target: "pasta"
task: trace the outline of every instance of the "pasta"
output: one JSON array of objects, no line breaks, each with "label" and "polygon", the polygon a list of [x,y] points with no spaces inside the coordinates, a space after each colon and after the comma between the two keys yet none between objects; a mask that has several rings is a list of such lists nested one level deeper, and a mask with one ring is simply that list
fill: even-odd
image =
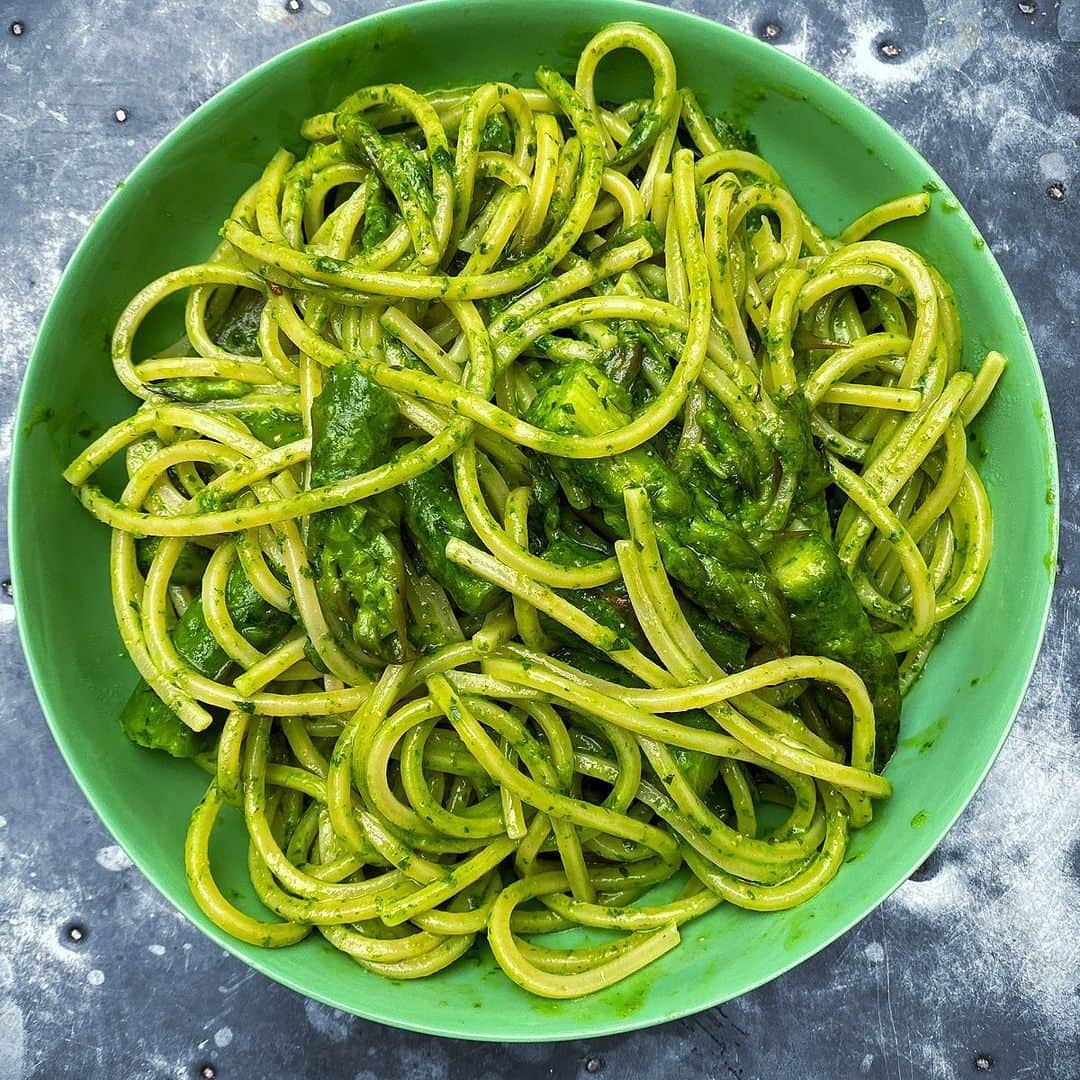
[{"label": "pasta", "polygon": [[[305,155],[279,151],[236,204],[209,259],[150,282],[120,314],[111,348],[116,375],[140,405],[77,456],[64,474],[89,512],[112,529],[110,572],[119,634],[141,678],[120,720],[135,743],[194,760],[210,777],[186,835],[186,873],[199,907],[221,928],[246,943],[283,948],[316,931],[369,972],[404,980],[444,970],[484,937],[506,976],[536,995],[569,999],[604,989],[676,947],[681,925],[724,903],[765,912],[813,898],[840,871],[850,835],[892,791],[883,770],[897,743],[901,703],[949,620],[976,595],[991,553],[990,503],[967,454],[966,432],[1006,364],[992,351],[976,375],[961,370],[959,317],[947,282],[914,251],[874,235],[884,224],[928,210],[923,193],[882,204],[830,239],[815,226],[746,132],[707,113],[678,80],[669,48],[644,25],[606,26],[582,51],[573,85],[550,68],[536,71],[536,90],[502,83],[424,95],[398,83],[367,87],[304,124]],[[240,809],[249,839],[248,872],[269,918],[242,913],[215,884],[208,848],[214,824],[226,803]],[[652,96],[612,103],[598,99],[593,80],[606,55],[622,48],[638,51],[652,69]],[[139,328],[161,302],[184,295],[184,335],[164,350],[139,349]],[[617,932],[573,949],[543,936],[577,926]],[[117,454],[127,463],[124,490],[109,496],[95,476]]]}]

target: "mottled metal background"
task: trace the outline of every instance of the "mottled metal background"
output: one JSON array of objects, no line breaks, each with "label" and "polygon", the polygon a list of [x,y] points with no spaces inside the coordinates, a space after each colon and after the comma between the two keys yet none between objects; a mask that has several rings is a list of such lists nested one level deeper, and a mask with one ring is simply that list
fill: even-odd
[{"label": "mottled metal background", "polygon": [[[202,937],[155,892],[108,835],[69,776],[42,719],[19,649],[10,598],[0,601],[0,1078],[321,1077],[483,1078],[504,1076],[914,1078],[1080,1076],[1079,732],[1080,414],[1077,391],[1077,307],[1080,296],[1080,0],[788,0],[694,0],[676,3],[761,37],[824,72],[884,116],[936,166],[969,210],[1003,265],[1031,328],[1053,403],[1062,470],[1062,568],[1044,652],[1018,723],[982,790],[931,860],[861,925],[799,969],[724,1007],[653,1030],[607,1039],[538,1047],[464,1044],[398,1032],[308,1002],[246,968]],[[230,81],[288,46],[385,5],[349,0],[0,0],[0,456],[6,464],[16,391],[47,300],[79,238],[116,184],[176,123]]]}]

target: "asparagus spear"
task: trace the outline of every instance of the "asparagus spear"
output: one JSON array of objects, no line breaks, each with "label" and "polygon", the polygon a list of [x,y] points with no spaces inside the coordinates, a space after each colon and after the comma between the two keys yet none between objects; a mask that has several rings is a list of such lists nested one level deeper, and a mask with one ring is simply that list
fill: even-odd
[{"label": "asparagus spear", "polygon": [[[398,659],[405,649],[404,566],[400,534],[392,501],[376,499],[314,514],[309,527],[308,541],[320,601],[333,626],[366,653],[384,659]],[[358,365],[348,360],[327,370],[321,393],[312,404],[312,486],[323,486],[369,470],[388,460],[397,414],[393,398],[361,371]]]},{"label": "asparagus spear", "polygon": [[[618,535],[627,535],[622,493],[629,487],[642,487],[648,492],[656,523],[658,542],[667,570],[712,617],[730,624],[750,638],[774,646],[787,647],[789,632],[784,605],[757,552],[736,524],[728,520],[712,499],[694,496],[651,444],[613,457],[600,459],[552,459],[553,468],[568,489],[600,508],[609,527]],[[543,382],[527,416],[535,424],[560,433],[598,434],[620,427],[630,420],[630,401],[625,391],[590,363],[579,361],[558,367]]]}]

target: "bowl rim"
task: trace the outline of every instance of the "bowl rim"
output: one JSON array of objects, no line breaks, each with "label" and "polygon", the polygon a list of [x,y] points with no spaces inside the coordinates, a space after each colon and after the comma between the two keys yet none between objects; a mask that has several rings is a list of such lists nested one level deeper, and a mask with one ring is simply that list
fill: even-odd
[{"label": "bowl rim", "polygon": [[[716,997],[706,989],[696,1004],[640,1020],[634,1015],[616,1015],[583,1029],[553,1033],[470,1033],[434,1017],[426,1023],[405,1019],[384,1008],[360,1008],[274,967],[271,949],[245,954],[240,943],[214,924],[197,924],[148,869],[147,860],[132,856],[143,876],[186,920],[241,962],[301,995],[357,1016],[403,1030],[442,1037],[491,1042],[557,1042],[586,1037],[601,1037],[645,1028],[689,1016],[755,990],[811,958],[852,929],[897,890],[940,843],[975,796],[997,758],[1024,701],[1045,639],[1056,579],[1060,524],[1060,487],[1056,439],[1045,383],[1026,321],[989,244],[986,248],[988,282],[1009,307],[1025,350],[1021,358],[1034,372],[1041,417],[1039,423],[1048,446],[1047,470],[1051,565],[1038,627],[1022,684],[1009,716],[980,773],[952,813],[922,833],[924,851],[885,893],[851,906],[834,931],[812,945],[791,950],[791,956],[769,974],[748,980],[737,992]],[[207,113],[261,80],[273,67],[336,36],[351,33],[361,22],[372,28],[436,10],[497,7],[500,0],[415,0],[360,17],[279,51],[216,92],[158,141],[103,204],[73,253],[45,310],[21,382],[14,414],[7,505],[10,564],[19,639],[39,705],[64,761],[93,810],[119,844],[124,823],[102,809],[94,795],[94,782],[80,766],[74,738],[51,701],[50,688],[24,628],[32,618],[22,588],[26,543],[13,525],[18,507],[30,495],[24,467],[28,403],[45,356],[44,342],[64,295],[76,286],[73,272],[93,249],[105,218],[112,213],[124,190],[173,150]],[[976,237],[982,236],[961,202],[922,154],[890,124],[846,89],[798,58],[710,17],[641,0],[608,0],[624,12],[621,18],[648,23],[658,10],[675,19],[692,23],[728,48],[744,50],[776,68],[779,77],[789,74],[810,83],[814,92],[809,102],[828,115],[847,114],[877,146],[885,140],[895,153],[908,155],[958,208],[958,215]]]}]

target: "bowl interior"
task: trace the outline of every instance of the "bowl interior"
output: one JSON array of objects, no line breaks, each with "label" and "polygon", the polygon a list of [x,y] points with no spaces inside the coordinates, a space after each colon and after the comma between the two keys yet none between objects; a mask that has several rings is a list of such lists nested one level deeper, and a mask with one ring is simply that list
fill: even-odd
[{"label": "bowl interior", "polygon": [[[108,531],[79,508],[59,473],[88,440],[131,411],[132,403],[113,377],[107,342],[116,316],[133,292],[164,271],[205,257],[232,203],[280,144],[297,149],[299,121],[366,83],[400,80],[427,89],[500,78],[531,84],[538,63],[571,71],[579,48],[593,31],[614,19],[638,18],[662,33],[675,53],[682,85],[693,86],[710,110],[733,113],[753,127],[763,152],[825,231],[834,231],[876,202],[942,181],[898,135],[833,84],[767,46],[697,18],[623,0],[510,5],[493,0],[452,0],[390,11],[324,36],[271,61],[203,106],[147,158],[105,208],[71,262],[43,325],[24,387],[15,436],[10,527],[19,622],[36,687],[58,743],[98,813],[152,882],[209,935],[269,976],[332,1005],[402,1027],[472,1038],[527,1040],[570,1038],[645,1026],[705,1008],[750,989],[811,955],[870,911],[923,860],[972,795],[1003,739],[1023,694],[1041,638],[1056,560],[1056,467],[1044,388],[1025,328],[1004,279],[968,217],[942,185],[926,218],[888,231],[932,260],[956,289],[965,332],[964,359],[971,367],[991,345],[1005,352],[1011,363],[993,400],[972,431],[973,453],[994,504],[995,553],[983,589],[970,609],[954,620],[904,709],[901,747],[887,770],[897,792],[856,839],[840,876],[813,901],[787,914],[756,915],[725,906],[685,927],[682,946],[631,980],[584,1000],[564,1004],[532,998],[502,976],[484,945],[437,978],[405,984],[370,976],[316,936],[288,951],[259,950],[227,939],[195,908],[184,879],[181,850],[188,817],[206,782],[195,766],[138,750],[124,739],[115,718],[136,677],[115,631],[107,580]],[[255,912],[245,874],[242,822],[229,810],[215,837],[214,854],[223,887]],[[645,89],[644,64],[614,57],[604,75],[612,94]]]}]

